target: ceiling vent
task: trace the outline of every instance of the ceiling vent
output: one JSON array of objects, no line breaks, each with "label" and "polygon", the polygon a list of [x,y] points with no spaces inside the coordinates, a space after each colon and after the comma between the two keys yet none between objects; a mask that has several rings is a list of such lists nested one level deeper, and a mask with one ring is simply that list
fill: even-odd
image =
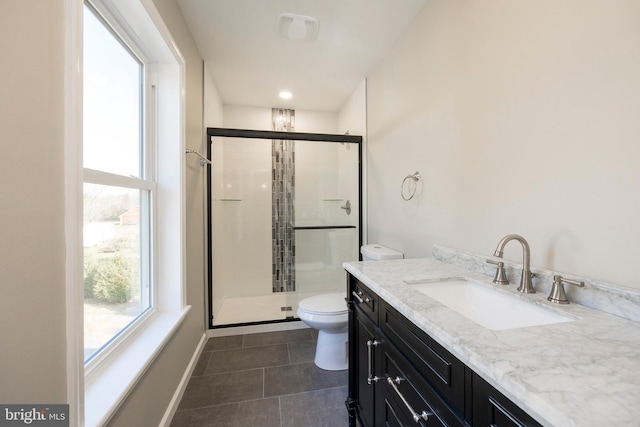
[{"label": "ceiling vent", "polygon": [[277,31],[280,36],[287,39],[297,41],[314,41],[317,37],[319,26],[318,20],[312,17],[288,13],[283,13],[279,15],[277,23]]}]

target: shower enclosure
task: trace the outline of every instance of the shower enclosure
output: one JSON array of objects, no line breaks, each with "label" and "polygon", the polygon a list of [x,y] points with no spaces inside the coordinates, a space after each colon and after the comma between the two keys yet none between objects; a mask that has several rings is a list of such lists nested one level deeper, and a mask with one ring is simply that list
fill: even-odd
[{"label": "shower enclosure", "polygon": [[325,293],[346,291],[346,278],[342,262],[358,260],[361,241],[361,170],[362,136],[208,128],[207,133],[210,141],[208,156],[213,164],[208,173],[209,240],[209,300],[210,328],[296,320],[297,302],[306,297]]}]

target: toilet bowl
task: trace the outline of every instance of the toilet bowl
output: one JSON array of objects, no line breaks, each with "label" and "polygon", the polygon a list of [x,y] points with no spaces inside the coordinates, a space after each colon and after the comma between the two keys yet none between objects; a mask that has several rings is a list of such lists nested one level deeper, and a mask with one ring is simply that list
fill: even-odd
[{"label": "toilet bowl", "polygon": [[345,293],[339,292],[308,297],[300,301],[297,313],[298,317],[307,325],[319,331],[314,362],[320,368],[326,370],[343,370],[348,368],[347,354],[348,328],[348,311],[345,299]]},{"label": "toilet bowl", "polygon": [[[339,292],[308,297],[300,301],[297,313],[299,319],[309,326],[319,331],[314,363],[320,368],[326,370],[343,370],[348,368],[347,352],[348,338],[348,311],[345,299],[346,292]],[[377,244],[371,244],[360,247],[364,261],[377,261],[403,258],[403,253],[394,250]]]}]

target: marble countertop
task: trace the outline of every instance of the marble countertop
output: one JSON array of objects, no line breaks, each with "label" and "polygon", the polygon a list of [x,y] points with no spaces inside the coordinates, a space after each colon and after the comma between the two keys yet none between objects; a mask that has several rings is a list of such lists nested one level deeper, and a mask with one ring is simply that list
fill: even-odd
[{"label": "marble countertop", "polygon": [[[497,389],[545,426],[567,427],[572,426],[640,426],[640,323],[574,303],[567,305],[552,304],[546,300],[547,293],[523,294],[516,291],[517,285],[497,286],[492,283],[492,277],[454,265],[430,258],[344,263],[345,269],[374,291]],[[403,281],[439,278],[444,277],[463,277],[536,304],[542,305],[577,319],[570,322],[505,330],[488,330],[418,291]]]}]

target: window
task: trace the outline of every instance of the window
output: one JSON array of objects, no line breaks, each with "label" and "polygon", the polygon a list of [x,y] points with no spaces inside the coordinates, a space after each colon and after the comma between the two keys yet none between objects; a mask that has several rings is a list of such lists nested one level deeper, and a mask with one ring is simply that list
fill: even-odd
[{"label": "window", "polygon": [[68,397],[72,425],[104,426],[183,321],[190,308],[186,305],[184,263],[185,230],[184,169],[185,156],[184,137],[184,61],[152,0],[65,0],[67,11],[67,73],[65,88],[65,156],[67,264]]},{"label": "window", "polygon": [[152,126],[150,121],[152,106],[145,105],[146,67],[142,61],[89,4],[84,6],[83,89],[83,114],[84,216],[83,221],[84,272],[84,355],[86,364],[91,361],[152,306],[152,278],[150,270],[152,263],[151,203],[154,198],[155,184],[150,178],[151,165],[146,161],[146,153],[151,152],[154,143],[144,130],[147,125]]}]

